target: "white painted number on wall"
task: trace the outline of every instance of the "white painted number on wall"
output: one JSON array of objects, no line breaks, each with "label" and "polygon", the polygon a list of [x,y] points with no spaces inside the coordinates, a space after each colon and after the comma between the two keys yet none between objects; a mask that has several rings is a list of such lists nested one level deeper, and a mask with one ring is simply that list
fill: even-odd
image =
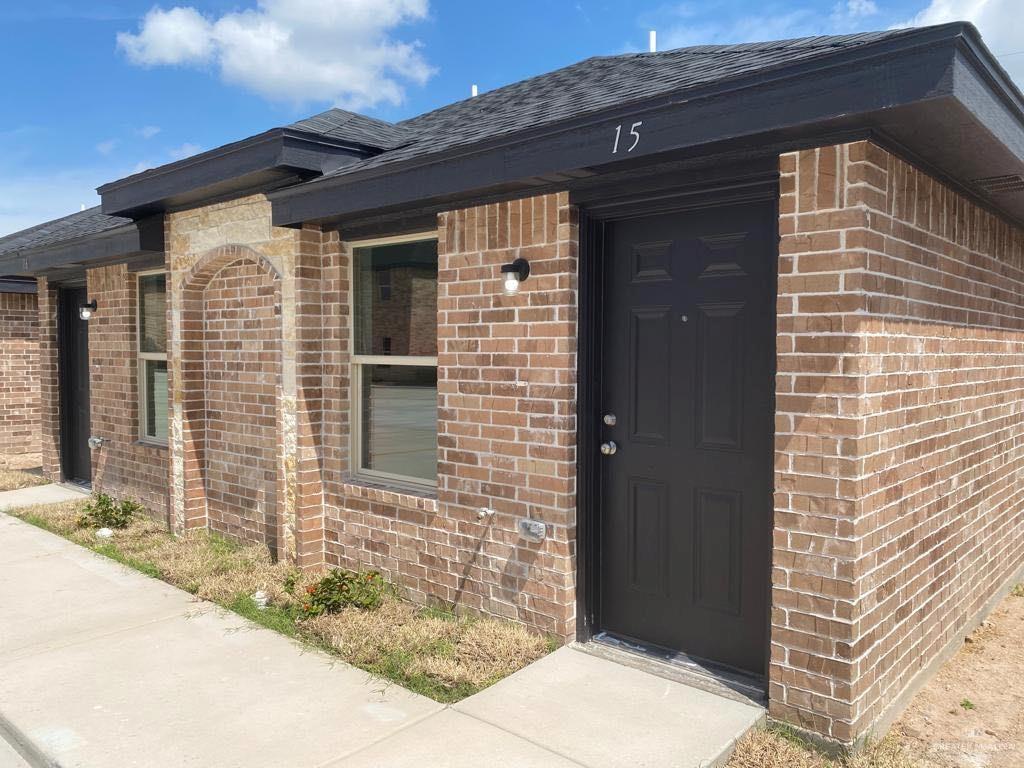
[{"label": "white painted number on wall", "polygon": [[[629,130],[629,134],[632,138],[632,142],[625,151],[628,153],[633,151],[639,143],[640,137],[638,129],[642,124],[642,120],[633,123]],[[618,152],[623,125],[619,124],[616,128],[612,153],[614,154]]]}]

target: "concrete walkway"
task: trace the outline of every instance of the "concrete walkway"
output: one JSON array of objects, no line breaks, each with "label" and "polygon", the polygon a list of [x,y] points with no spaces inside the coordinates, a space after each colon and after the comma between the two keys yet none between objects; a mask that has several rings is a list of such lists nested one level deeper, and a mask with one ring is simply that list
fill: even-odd
[{"label": "concrete walkway", "polygon": [[45,504],[49,504],[88,498],[88,492],[75,486],[55,484],[48,484],[13,490],[0,492],[0,512],[10,509]]},{"label": "concrete walkway", "polygon": [[487,690],[449,708],[301,646],[277,634],[6,515],[0,514],[0,767],[124,768],[145,766],[383,768],[458,768],[494,764],[526,768],[582,766],[711,766],[764,713],[760,708],[726,699],[565,647]]}]

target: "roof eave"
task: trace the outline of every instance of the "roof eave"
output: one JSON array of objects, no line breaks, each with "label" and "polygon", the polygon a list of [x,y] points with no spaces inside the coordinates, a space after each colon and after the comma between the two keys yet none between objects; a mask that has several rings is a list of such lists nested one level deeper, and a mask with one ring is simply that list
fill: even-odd
[{"label": "roof eave", "polygon": [[43,246],[25,249],[0,258],[0,274],[39,277],[71,274],[104,265],[137,261],[142,260],[151,261],[163,254],[163,221],[156,218],[138,222],[131,222],[102,232],[71,239]]},{"label": "roof eave", "polygon": [[282,180],[293,180],[297,173],[302,178],[308,178],[350,162],[376,154],[378,150],[358,142],[333,139],[294,129],[277,128],[249,138],[103,185],[97,190],[101,197],[101,211],[106,214],[136,217],[237,192],[273,187]]},{"label": "roof eave", "polygon": [[[909,118],[916,104],[970,101],[965,77],[958,94],[955,79],[957,57],[969,49],[978,63],[995,62],[970,24],[951,24],[864,46],[848,53],[823,57],[728,82],[636,103],[450,152],[321,179],[271,193],[274,225],[293,225],[303,222],[335,222],[377,209],[409,206],[435,199],[471,198],[475,192],[565,175],[594,172],[655,155],[719,144],[726,141],[755,143],[765,136],[783,136],[793,140],[844,130],[884,130],[887,116]],[[985,82],[1006,111],[1002,121],[1003,133],[1024,136],[1024,120],[1010,108],[1018,93],[996,64]],[[642,140],[625,161],[611,152],[616,126],[629,125],[642,119]]]}]

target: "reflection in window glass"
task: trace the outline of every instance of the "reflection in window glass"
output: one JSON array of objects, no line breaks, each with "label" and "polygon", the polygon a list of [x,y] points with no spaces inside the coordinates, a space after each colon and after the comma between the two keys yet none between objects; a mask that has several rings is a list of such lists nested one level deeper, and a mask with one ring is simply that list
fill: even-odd
[{"label": "reflection in window glass", "polygon": [[163,360],[145,360],[145,385],[146,437],[162,440],[167,440],[168,411],[168,375],[167,362]]},{"label": "reflection in window glass", "polygon": [[362,371],[361,409],[362,413],[362,468],[373,471],[435,482],[437,475],[437,373],[436,367],[364,365]]},{"label": "reflection in window glass", "polygon": [[435,239],[423,241],[354,248],[355,316],[355,353],[359,355],[437,356],[437,243]]},{"label": "reflection in window glass", "polygon": [[166,353],[166,277],[162,274],[140,276],[138,281],[139,291],[139,351],[143,353]]}]

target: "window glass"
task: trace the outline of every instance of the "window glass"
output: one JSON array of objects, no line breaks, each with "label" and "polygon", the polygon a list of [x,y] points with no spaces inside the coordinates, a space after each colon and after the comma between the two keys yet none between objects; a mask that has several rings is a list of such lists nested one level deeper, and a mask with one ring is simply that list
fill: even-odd
[{"label": "window glass", "polygon": [[145,436],[160,440],[167,440],[168,410],[168,375],[167,362],[163,360],[152,360],[146,359],[144,363],[145,369],[145,409],[146,413]]},{"label": "window glass", "polygon": [[362,365],[362,467],[373,471],[436,482],[437,472],[437,367],[376,365]]},{"label": "window glass", "polygon": [[139,276],[139,351],[143,353],[166,353],[166,277],[162,274]]},{"label": "window glass", "polygon": [[355,353],[361,355],[426,356],[435,357],[437,353],[437,244],[436,239],[414,242],[354,248],[355,327]]}]

